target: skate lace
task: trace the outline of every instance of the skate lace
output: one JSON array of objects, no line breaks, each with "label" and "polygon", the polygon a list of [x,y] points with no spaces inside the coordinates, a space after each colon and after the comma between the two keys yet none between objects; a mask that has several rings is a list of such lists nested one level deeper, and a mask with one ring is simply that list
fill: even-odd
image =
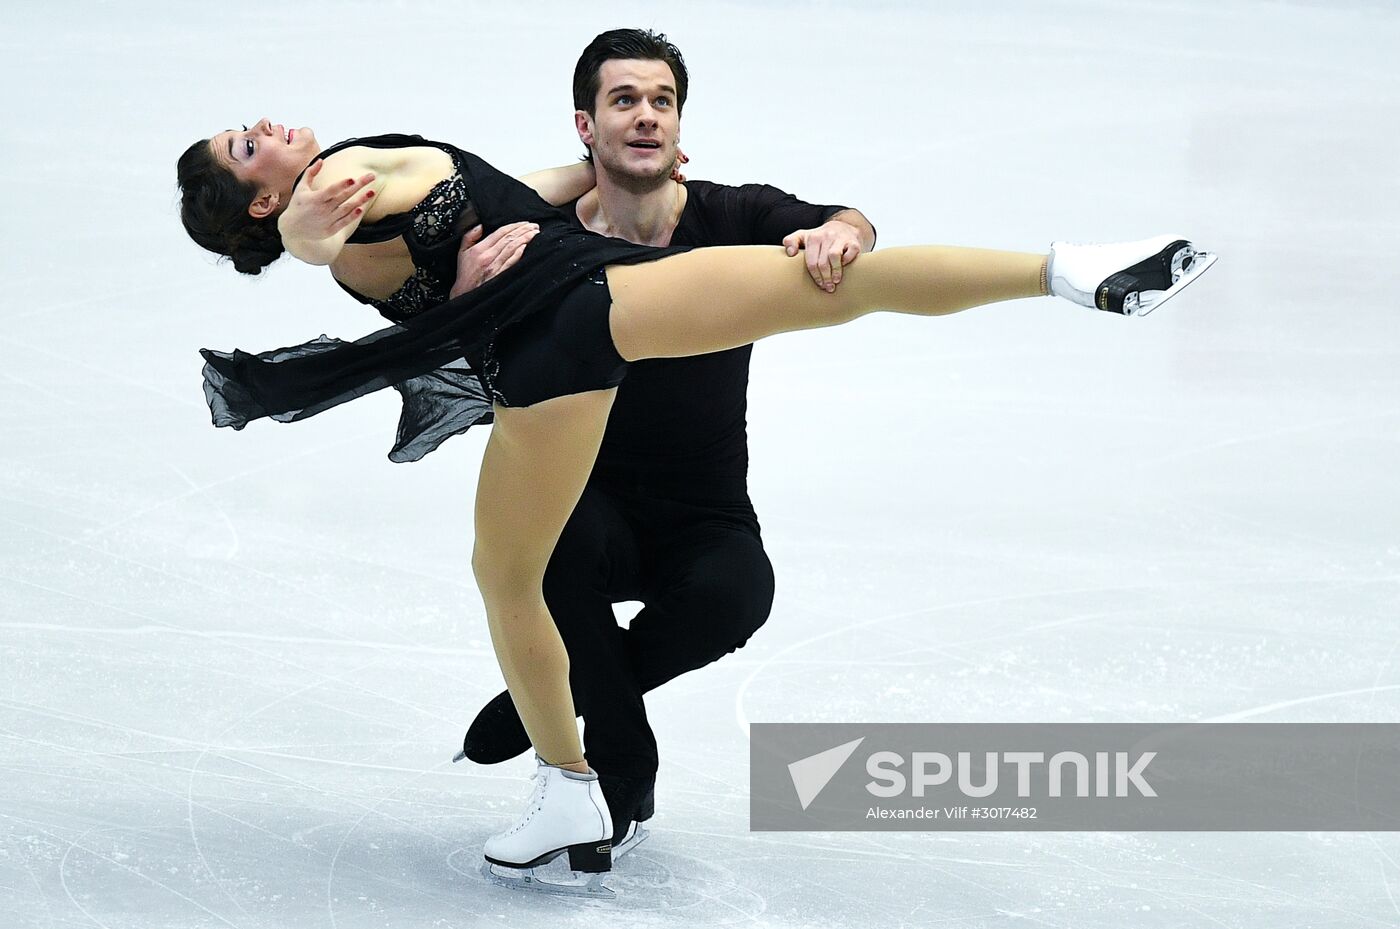
[{"label": "skate lace", "polygon": [[532,789],[527,801],[527,809],[520,819],[505,835],[513,835],[517,833],[530,823],[535,815],[542,809],[547,784],[547,780],[538,769],[528,776],[533,784]]}]

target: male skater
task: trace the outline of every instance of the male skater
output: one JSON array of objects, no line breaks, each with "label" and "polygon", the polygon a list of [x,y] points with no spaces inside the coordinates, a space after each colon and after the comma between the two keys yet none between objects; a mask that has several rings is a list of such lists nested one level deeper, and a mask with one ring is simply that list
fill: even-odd
[{"label": "male skater", "polygon": [[[570,680],[576,707],[584,718],[588,762],[597,772],[614,821],[613,845],[621,847],[650,814],[658,757],[642,694],[737,649],[765,622],[772,605],[774,578],[747,490],[746,390],[752,345],[701,356],[633,362],[617,394],[593,474],[553,553],[544,580],[544,597],[570,655]],[[855,209],[807,204],[767,185],[730,186],[672,179],[689,76],[680,53],[662,34],[629,29],[605,32],[591,41],[576,65],[573,88],[576,127],[596,170],[596,188],[563,208],[590,230],[648,245],[785,245],[791,255],[803,248],[814,285],[834,291],[843,267],[874,246],[874,229]],[[465,737],[463,755],[481,764],[497,763],[527,751],[531,745],[507,691],[481,710]],[[506,228],[473,245],[474,236],[463,242],[455,293],[464,291],[511,265],[527,240]],[[645,604],[625,631],[615,621],[612,604],[630,599]]]}]

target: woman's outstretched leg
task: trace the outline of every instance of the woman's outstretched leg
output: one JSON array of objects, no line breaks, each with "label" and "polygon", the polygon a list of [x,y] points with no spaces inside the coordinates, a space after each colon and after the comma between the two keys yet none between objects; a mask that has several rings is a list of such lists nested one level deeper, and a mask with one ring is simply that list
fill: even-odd
[{"label": "woman's outstretched leg", "polygon": [[894,248],[863,255],[843,272],[843,281],[832,294],[813,287],[801,257],[788,257],[782,248],[745,246],[702,249],[640,265],[609,267],[607,277],[613,300],[610,322],[617,351],[628,360],[701,354],[747,344],[781,332],[837,325],[878,310],[940,316],[985,304],[1047,294],[1047,255],[937,246]]},{"label": "woman's outstretched leg", "polygon": [[780,332],[837,325],[877,310],[936,316],[1000,301],[1053,293],[1077,304],[1128,315],[1144,315],[1173,296],[1211,266],[1217,258],[1178,236],[1161,236],[1153,239],[1106,245],[1055,244],[1047,255],[939,246],[896,248],[865,255],[846,270],[834,295],[814,288],[803,273],[803,263],[776,248],[738,247],[704,249],[637,266],[608,268],[613,304],[610,322],[617,350],[628,360],[701,354],[746,344]]}]

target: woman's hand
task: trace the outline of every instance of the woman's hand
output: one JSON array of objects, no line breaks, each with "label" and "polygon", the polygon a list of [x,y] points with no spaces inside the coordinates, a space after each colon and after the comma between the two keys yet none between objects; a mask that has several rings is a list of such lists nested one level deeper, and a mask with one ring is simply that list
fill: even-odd
[{"label": "woman's hand", "polygon": [[677,183],[684,183],[686,179],[685,175],[681,173],[680,166],[688,163],[690,159],[678,146],[676,160],[672,167],[670,178]]},{"label": "woman's hand", "polygon": [[278,229],[288,250],[297,257],[314,264],[329,264],[338,254],[344,243],[358,226],[368,205],[376,194],[370,186],[377,177],[372,173],[323,186],[318,185],[317,179],[325,163],[319,158],[307,170],[278,219]]}]

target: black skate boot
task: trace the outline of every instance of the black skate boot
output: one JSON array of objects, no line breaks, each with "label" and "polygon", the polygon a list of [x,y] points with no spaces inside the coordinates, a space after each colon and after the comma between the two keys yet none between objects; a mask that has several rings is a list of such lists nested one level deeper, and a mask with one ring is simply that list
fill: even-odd
[{"label": "black skate boot", "polygon": [[614,860],[632,850],[649,836],[649,832],[640,825],[654,816],[654,794],[655,776],[643,777],[632,777],[599,773],[599,782],[612,817],[613,828],[612,843]]},{"label": "black skate boot", "polygon": [[466,759],[482,765],[497,764],[514,758],[530,750],[531,743],[508,691],[503,691],[484,706],[470,726],[464,738],[463,749],[454,758],[454,763]]}]

